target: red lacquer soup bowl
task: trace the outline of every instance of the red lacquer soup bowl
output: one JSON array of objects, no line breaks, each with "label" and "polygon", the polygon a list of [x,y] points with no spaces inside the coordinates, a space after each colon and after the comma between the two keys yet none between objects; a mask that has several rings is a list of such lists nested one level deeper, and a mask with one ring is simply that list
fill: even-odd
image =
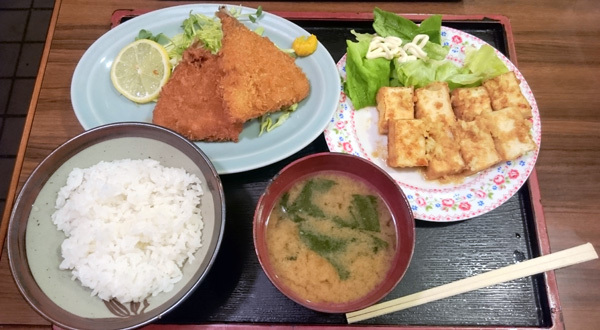
[{"label": "red lacquer soup bowl", "polygon": [[[401,280],[409,266],[413,254],[415,242],[415,221],[408,202],[403,192],[391,177],[376,165],[360,157],[339,153],[320,153],[307,156],[293,162],[284,168],[272,179],[258,203],[255,211],[253,227],[255,250],[262,268],[272,283],[286,296],[297,303],[317,311],[332,313],[343,313],[357,310],[370,306],[385,297]],[[270,256],[267,239],[268,223],[274,206],[281,207],[280,201],[283,194],[289,191],[292,186],[318,174],[328,174],[339,175],[362,182],[378,195],[387,207],[393,223],[393,230],[395,234],[395,249],[391,258],[389,268],[383,277],[366,293],[343,302],[323,301],[328,299],[307,299],[305,295],[300,294],[289,285],[285,281],[276,271]]]}]

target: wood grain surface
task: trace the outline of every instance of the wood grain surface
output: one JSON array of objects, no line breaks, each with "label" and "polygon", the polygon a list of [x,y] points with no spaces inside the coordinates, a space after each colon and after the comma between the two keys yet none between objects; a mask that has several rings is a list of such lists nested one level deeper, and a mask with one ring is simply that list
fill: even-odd
[{"label": "wood grain surface", "polygon": [[[542,120],[542,144],[536,167],[544,212],[552,251],[557,251],[591,241],[598,251],[600,247],[600,216],[597,208],[600,197],[600,98],[597,91],[600,81],[600,6],[596,0],[568,1],[554,0],[514,1],[465,0],[453,2],[239,2],[250,7],[262,6],[265,11],[346,12],[371,12],[375,6],[398,13],[453,14],[491,14],[504,15],[510,19],[518,61],[518,66],[536,97]],[[56,147],[71,137],[83,131],[72,110],[70,98],[70,85],[73,72],[78,61],[89,46],[110,28],[111,14],[118,9],[154,9],[187,3],[177,1],[57,0],[47,43],[30,108],[7,202],[10,207],[16,194],[36,165]],[[569,329],[595,329],[600,323],[600,262],[594,261],[556,271],[564,325]],[[0,265],[0,324],[12,327],[50,326],[23,299],[16,288],[9,270],[6,249],[3,249]],[[5,234],[10,212],[8,206],[2,218],[1,237]]]}]

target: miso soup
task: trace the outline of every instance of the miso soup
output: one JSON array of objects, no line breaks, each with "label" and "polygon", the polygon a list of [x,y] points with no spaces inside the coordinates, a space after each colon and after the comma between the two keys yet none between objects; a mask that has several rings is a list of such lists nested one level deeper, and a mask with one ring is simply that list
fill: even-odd
[{"label": "miso soup", "polygon": [[339,303],[354,301],[366,295],[383,281],[391,265],[396,248],[395,226],[388,207],[375,190],[360,180],[339,172],[322,172],[298,181],[286,192],[280,198],[273,209],[268,220],[266,237],[269,258],[277,277],[300,297],[309,301]]}]

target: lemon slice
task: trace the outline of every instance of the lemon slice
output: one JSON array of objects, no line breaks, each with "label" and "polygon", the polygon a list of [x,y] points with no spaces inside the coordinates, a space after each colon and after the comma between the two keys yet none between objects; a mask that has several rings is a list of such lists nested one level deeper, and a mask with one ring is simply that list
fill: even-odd
[{"label": "lemon slice", "polygon": [[111,80],[114,86],[122,95],[131,100],[138,103],[146,103],[155,100],[158,96],[162,87],[166,84],[170,76],[171,70],[171,66],[167,52],[161,45],[153,41],[146,39],[140,39],[128,45],[121,50],[114,61],[111,68]]}]

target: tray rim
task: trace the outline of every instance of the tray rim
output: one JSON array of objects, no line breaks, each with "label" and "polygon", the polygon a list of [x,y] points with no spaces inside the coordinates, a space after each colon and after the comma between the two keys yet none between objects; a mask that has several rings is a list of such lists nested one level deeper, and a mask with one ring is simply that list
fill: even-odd
[{"label": "tray rim", "polygon": [[[537,173],[535,166],[526,183],[529,193],[537,240],[536,247],[541,255],[551,254],[549,239],[546,222],[541,201],[541,195]],[[502,25],[509,58],[514,65],[518,67],[517,57],[510,19],[506,16],[498,14],[470,14],[466,15],[442,14],[442,21],[473,23],[494,23]],[[545,285],[550,312],[551,325],[547,327],[526,327],[494,326],[495,329],[565,329],[559,296],[555,271],[544,272]],[[271,13],[287,19],[322,21],[368,21],[373,19],[373,12],[330,12],[270,11]],[[240,325],[235,324],[213,323],[215,324],[187,325],[153,324],[146,327],[150,329],[186,329],[190,328],[199,329],[248,328],[261,328],[267,325],[250,324]],[[117,9],[111,16],[111,29],[118,25],[124,17],[141,15],[152,10],[150,9]],[[364,328],[364,326],[335,325],[276,325],[276,329],[331,329],[343,327],[345,329]],[[397,14],[414,21],[421,21],[434,14],[398,13]],[[391,326],[377,326],[382,328],[411,329],[439,329],[444,326]],[[474,329],[469,326],[459,326],[452,329]]]}]

